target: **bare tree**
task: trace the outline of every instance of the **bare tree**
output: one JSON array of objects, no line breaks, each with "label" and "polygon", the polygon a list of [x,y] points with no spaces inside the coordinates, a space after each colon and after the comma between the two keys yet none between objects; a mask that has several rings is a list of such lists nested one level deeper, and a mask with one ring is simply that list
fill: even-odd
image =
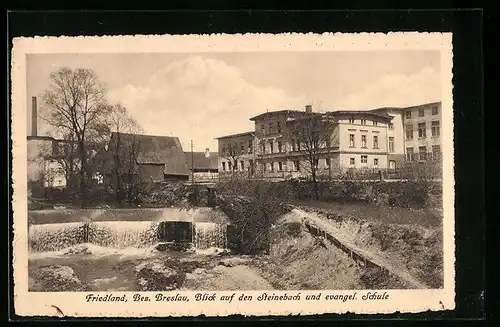
[{"label": "bare tree", "polygon": [[88,194],[88,181],[91,176],[87,163],[89,158],[88,145],[94,131],[101,127],[110,109],[104,98],[105,92],[104,86],[99,82],[96,74],[91,69],[78,69],[72,70],[68,68],[62,68],[50,74],[51,83],[48,89],[43,93],[43,99],[45,106],[49,112],[47,119],[48,123],[59,130],[63,134],[68,134],[72,136],[77,147],[77,155],[79,166],[79,191],[82,201],[82,205],[86,205]]},{"label": "bare tree", "polygon": [[[133,179],[138,176],[139,170],[137,167],[137,157],[139,153],[139,142],[134,134],[142,133],[142,129],[138,122],[129,114],[126,108],[119,104],[114,106],[108,119],[109,125],[113,134],[111,138],[110,151],[113,159],[112,172],[113,179],[112,188],[115,194],[115,198],[118,203],[124,200],[124,193],[126,190],[126,199],[130,202],[135,195],[134,186],[137,182]],[[133,134],[127,136],[125,140],[122,134]]]},{"label": "bare tree", "polygon": [[300,156],[305,164],[303,167],[309,172],[313,183],[315,200],[319,198],[318,189],[318,168],[319,160],[325,157],[329,151],[331,146],[333,127],[332,121],[328,115],[319,113],[307,113],[288,122],[290,131],[292,146],[298,151]]},{"label": "bare tree", "polygon": [[234,142],[227,144],[227,148],[224,150],[222,155],[228,160],[230,167],[228,167],[230,171],[234,173],[234,172],[238,170],[238,163],[241,157],[241,156],[245,154],[245,149],[238,146],[238,143]]}]

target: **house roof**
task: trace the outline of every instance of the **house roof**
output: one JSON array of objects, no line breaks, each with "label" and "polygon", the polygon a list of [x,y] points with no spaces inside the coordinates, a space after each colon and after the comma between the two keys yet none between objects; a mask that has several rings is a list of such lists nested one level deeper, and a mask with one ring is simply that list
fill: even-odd
[{"label": "house roof", "polygon": [[240,133],[229,135],[219,137],[215,138],[217,139],[231,138],[236,137],[249,135],[253,135],[255,133],[252,131],[247,132]]},{"label": "house roof", "polygon": [[254,121],[264,117],[273,115],[282,114],[287,114],[285,115],[294,114],[318,114],[320,113],[316,112],[309,113],[303,110],[296,110],[284,109],[286,110],[271,111],[260,114],[249,119],[252,121]]},{"label": "house roof", "polygon": [[[137,156],[137,164],[165,165],[164,173],[172,175],[189,175],[189,171],[182,146],[178,137],[163,136],[136,134],[120,133],[120,141],[124,144],[130,143],[134,141],[138,142],[139,152]],[[111,139],[117,137],[117,133],[112,133]]]},{"label": "house roof", "polygon": [[372,109],[368,111],[373,111],[377,112],[377,111],[398,110],[403,110],[416,108],[430,106],[440,104],[442,103],[439,101],[437,102],[425,103],[423,104],[405,107],[385,107],[373,109]]},{"label": "house roof", "polygon": [[331,111],[327,113],[329,114],[336,115],[336,114],[343,115],[357,115],[361,114],[366,115],[375,116],[388,119],[392,119],[393,117],[387,114],[386,112],[382,111],[360,110],[339,110],[335,111]]},{"label": "house roof", "polygon": [[194,169],[218,169],[218,153],[210,152],[210,156],[208,158],[205,156],[205,152],[185,152],[186,161],[189,168],[191,168],[192,162],[193,162]]}]

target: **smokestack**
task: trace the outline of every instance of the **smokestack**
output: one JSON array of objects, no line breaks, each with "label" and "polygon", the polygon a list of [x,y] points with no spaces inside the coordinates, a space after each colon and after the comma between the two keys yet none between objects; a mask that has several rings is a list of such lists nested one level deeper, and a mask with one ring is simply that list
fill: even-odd
[{"label": "smokestack", "polygon": [[305,112],[310,113],[312,112],[312,105],[306,105],[305,108]]},{"label": "smokestack", "polygon": [[205,157],[208,158],[209,158],[210,155],[209,148],[206,148],[205,153]]},{"label": "smokestack", "polygon": [[32,126],[31,135],[33,136],[37,136],[37,99],[36,97],[32,97]]}]

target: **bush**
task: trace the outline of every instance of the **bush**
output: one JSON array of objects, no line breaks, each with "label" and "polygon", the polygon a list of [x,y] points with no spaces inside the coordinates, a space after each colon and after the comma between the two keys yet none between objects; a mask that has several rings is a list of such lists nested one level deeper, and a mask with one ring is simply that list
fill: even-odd
[{"label": "bush", "polygon": [[239,180],[227,181],[218,185],[218,189],[221,207],[231,221],[232,225],[231,229],[232,243],[236,243],[236,251],[246,254],[254,254],[269,251],[270,241],[270,234],[272,227],[281,216],[289,209],[284,205],[286,201],[291,199],[285,184],[254,180],[246,180],[243,182]]}]

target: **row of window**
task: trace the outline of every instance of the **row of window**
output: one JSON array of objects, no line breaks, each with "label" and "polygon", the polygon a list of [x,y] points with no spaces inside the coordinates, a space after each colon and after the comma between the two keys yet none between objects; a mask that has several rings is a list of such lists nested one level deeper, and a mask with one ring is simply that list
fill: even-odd
[{"label": "row of window", "polygon": [[236,142],[228,145],[223,145],[221,152],[222,155],[232,155],[248,153],[250,154],[253,153],[253,140],[248,140],[248,142],[240,142],[239,145]]},{"label": "row of window", "polygon": [[260,130],[262,134],[268,134],[277,133],[281,133],[282,131],[282,127],[281,122],[277,121],[276,124],[273,122],[270,123],[269,122],[267,132],[266,130],[266,126],[265,124],[261,124],[261,126]]},{"label": "row of window", "polygon": [[418,148],[418,153],[415,153],[413,147],[410,147],[406,148],[406,160],[409,161],[414,161],[418,160],[422,161],[431,160],[439,160],[441,157],[441,150],[439,145],[433,145],[432,148],[432,152],[428,153],[428,150],[426,146],[422,146]]},{"label": "row of window", "polygon": [[[420,108],[418,111],[418,117],[424,117],[425,115],[425,110],[424,108]],[[432,115],[438,115],[439,112],[438,107],[439,106],[433,106],[432,109]],[[405,118],[407,119],[411,119],[412,117],[412,112],[413,111],[409,110],[405,112]]]},{"label": "row of window", "polygon": [[[426,134],[427,129],[425,121],[424,123],[418,123],[417,127],[418,129],[418,138],[422,139],[427,137],[427,132]],[[431,136],[436,137],[440,135],[440,122],[438,121],[432,121],[431,124]],[[407,140],[412,140],[414,136],[414,134],[413,125],[406,125],[405,130],[406,141]]]},{"label": "row of window", "polygon": [[[222,162],[222,171],[244,171],[247,169],[253,172],[254,164],[253,160],[249,160],[249,167],[246,168],[245,161],[241,160],[235,160],[234,164],[230,161],[226,162]],[[262,171],[282,171],[286,170],[286,163],[280,161],[276,162],[262,163],[261,166]],[[293,161],[293,169],[296,171],[300,171],[301,165],[300,161]],[[325,163],[326,167],[329,167],[331,163],[331,158],[326,158]],[[319,160],[316,158],[315,163],[317,169],[319,165]]]},{"label": "row of window", "polygon": [[[368,155],[361,155],[361,164],[363,165],[367,165],[368,163]],[[356,163],[356,161],[355,157],[351,157],[349,163],[351,167],[354,167]],[[374,158],[373,161],[373,165],[374,167],[378,167],[379,165],[379,160],[378,158]]]},{"label": "row of window", "polygon": [[[360,119],[360,124],[363,125],[367,125],[367,120],[365,119]],[[350,118],[349,120],[349,124],[355,124],[356,122],[357,121],[353,118]],[[374,126],[378,126],[378,122],[376,121],[371,121],[372,125]]]},{"label": "row of window", "polygon": [[[351,148],[355,148],[356,146],[355,138],[355,134],[349,134],[349,147]],[[363,135],[365,134],[361,135],[361,148],[368,148],[367,145],[367,135]],[[377,135],[374,135],[373,138],[373,149],[379,149],[379,139]]]}]

